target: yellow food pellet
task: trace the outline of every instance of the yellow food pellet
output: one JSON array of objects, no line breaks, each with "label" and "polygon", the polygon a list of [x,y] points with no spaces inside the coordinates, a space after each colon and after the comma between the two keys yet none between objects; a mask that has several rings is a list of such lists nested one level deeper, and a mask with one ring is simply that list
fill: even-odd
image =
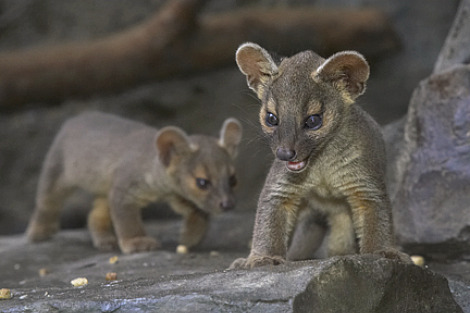
[{"label": "yellow food pellet", "polygon": [[109,261],[110,264],[114,264],[118,262],[118,256],[114,256],[110,258]]},{"label": "yellow food pellet", "polygon": [[410,257],[412,258],[411,259],[414,264],[418,266],[424,266],[425,262],[424,258],[422,256],[414,255]]},{"label": "yellow food pellet", "polygon": [[178,245],[176,251],[177,254],[187,254],[188,252],[188,248],[184,245]]},{"label": "yellow food pellet", "polygon": [[87,278],[76,278],[71,281],[71,284],[75,287],[83,286],[88,284],[88,282]]},{"label": "yellow food pellet", "polygon": [[113,272],[108,272],[106,275],[106,281],[113,281],[117,280],[117,273]]},{"label": "yellow food pellet", "polygon": [[39,272],[39,276],[42,277],[47,276],[45,275],[49,274],[49,270],[46,268],[42,268],[37,272]]},{"label": "yellow food pellet", "polygon": [[1,288],[3,289],[0,289],[0,299],[11,299],[12,297],[12,295],[10,289],[5,288]]},{"label": "yellow food pellet", "polygon": [[217,257],[221,254],[217,251],[211,251],[210,254],[211,257]]}]

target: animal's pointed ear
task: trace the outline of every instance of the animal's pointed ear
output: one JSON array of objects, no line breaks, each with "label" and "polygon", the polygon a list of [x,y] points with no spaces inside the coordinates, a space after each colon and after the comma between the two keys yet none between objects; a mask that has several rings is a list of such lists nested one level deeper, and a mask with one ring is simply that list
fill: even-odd
[{"label": "animal's pointed ear", "polygon": [[241,72],[246,76],[248,85],[261,99],[264,88],[270,78],[278,73],[278,68],[270,54],[264,49],[258,45],[253,43],[245,43],[240,46],[236,52],[236,62]]},{"label": "animal's pointed ear", "polygon": [[226,149],[229,153],[232,158],[235,158],[237,154],[238,146],[241,141],[242,135],[242,127],[240,123],[237,119],[233,118],[228,118],[224,123],[222,127],[220,132],[219,145]]},{"label": "animal's pointed ear", "polygon": [[353,103],[356,98],[365,92],[366,85],[369,75],[369,65],[362,55],[353,51],[343,51],[335,54],[323,62],[312,75],[315,81],[319,82],[320,81],[332,84],[336,88],[338,89],[347,103]]},{"label": "animal's pointed ear", "polygon": [[155,142],[157,150],[158,156],[161,162],[165,167],[169,167],[171,163],[182,158],[196,149],[191,143],[188,137],[184,131],[179,128],[173,126],[169,126],[163,128],[157,132]]}]

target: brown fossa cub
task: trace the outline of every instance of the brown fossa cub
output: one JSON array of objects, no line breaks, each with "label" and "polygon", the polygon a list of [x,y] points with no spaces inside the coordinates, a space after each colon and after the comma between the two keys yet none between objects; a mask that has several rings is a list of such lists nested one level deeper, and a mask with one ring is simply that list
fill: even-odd
[{"label": "brown fossa cub", "polygon": [[[246,76],[248,84],[261,101],[260,122],[276,157],[272,165],[259,199],[254,229],[251,251],[247,259],[236,259],[230,268],[250,268],[267,264],[278,264],[284,262],[295,225],[301,230],[306,228],[299,216],[309,222],[317,217],[326,221],[328,232],[327,252],[329,256],[357,253],[365,254],[372,253],[409,262],[408,256],[395,249],[391,215],[391,208],[384,181],[385,161],[385,150],[380,128],[372,118],[353,102],[364,92],[369,73],[368,63],[358,52],[344,51],[325,59],[310,51],[305,51],[288,58],[283,58],[278,62],[263,48],[253,43],[245,43],[236,51],[236,60],[240,70]],[[322,239],[304,243],[318,247],[323,239],[324,232],[318,230],[311,232]],[[290,246],[300,250],[298,242],[292,242]],[[293,241],[303,237],[295,234]]]},{"label": "brown fossa cub", "polygon": [[95,201],[87,219],[94,246],[102,250],[109,250],[118,246],[124,254],[156,249],[159,245],[158,241],[146,235],[142,221],[140,209],[151,202],[159,200],[168,202],[172,209],[184,217],[179,243],[184,251],[202,241],[207,229],[210,215],[233,209],[235,202],[233,190],[236,184],[234,161],[243,131],[240,124],[235,118],[226,119],[222,127],[219,138],[199,135],[188,136],[180,128],[169,126],[159,130],[137,122],[102,113],[89,112],[66,121],[57,135],[46,157],[39,180],[35,210],[27,230],[27,237],[34,242],[45,240],[58,231],[60,211],[67,196],[78,187],[95,194]]}]

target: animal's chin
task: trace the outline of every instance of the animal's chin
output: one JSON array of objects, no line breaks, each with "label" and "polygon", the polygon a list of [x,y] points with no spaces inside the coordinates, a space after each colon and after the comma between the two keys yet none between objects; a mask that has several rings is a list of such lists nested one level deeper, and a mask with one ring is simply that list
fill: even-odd
[{"label": "animal's chin", "polygon": [[300,172],[304,170],[307,167],[308,163],[308,158],[302,161],[287,161],[286,163],[286,167],[289,171],[294,172]]},{"label": "animal's chin", "polygon": [[214,216],[214,217],[219,215],[224,212],[223,211],[217,208],[213,209],[211,208],[209,209],[205,208],[203,209],[199,208],[199,212],[203,214],[203,215]]}]

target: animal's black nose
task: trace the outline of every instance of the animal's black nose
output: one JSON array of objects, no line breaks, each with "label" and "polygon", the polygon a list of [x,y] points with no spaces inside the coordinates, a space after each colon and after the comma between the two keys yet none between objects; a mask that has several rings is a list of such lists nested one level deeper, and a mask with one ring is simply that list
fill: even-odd
[{"label": "animal's black nose", "polygon": [[296,158],[296,152],[297,151],[284,148],[278,148],[276,152],[276,154],[277,158],[283,161],[290,161]]},{"label": "animal's black nose", "polygon": [[226,199],[220,202],[220,207],[222,210],[223,211],[227,211],[232,210],[235,206],[235,201],[232,199]]}]

